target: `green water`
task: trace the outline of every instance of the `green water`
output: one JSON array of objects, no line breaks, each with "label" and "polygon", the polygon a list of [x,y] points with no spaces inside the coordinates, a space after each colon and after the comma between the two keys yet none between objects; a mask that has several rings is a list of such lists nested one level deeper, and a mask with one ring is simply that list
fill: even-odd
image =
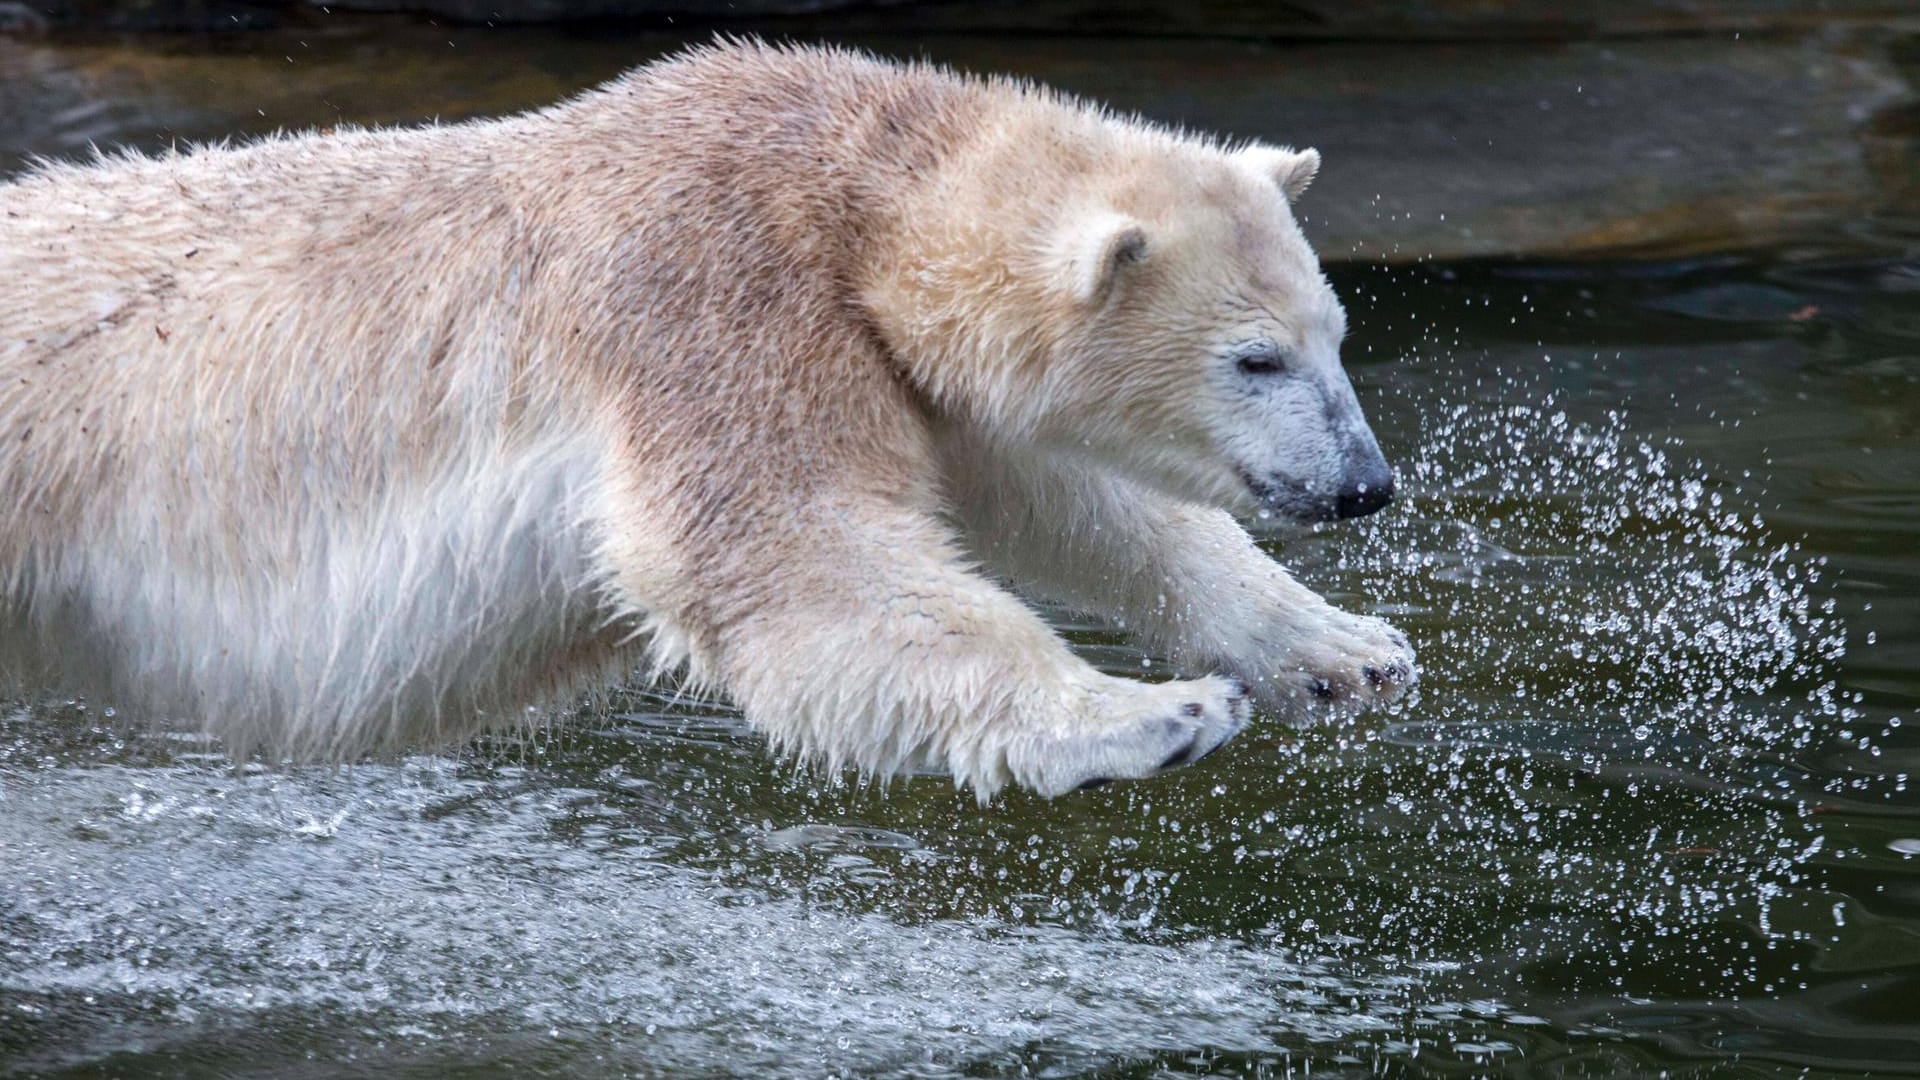
[{"label": "green water", "polygon": [[[1355,324],[1347,356],[1406,496],[1378,517],[1274,541],[1275,552],[1344,604],[1389,616],[1415,638],[1424,671],[1418,698],[1346,726],[1293,730],[1267,718],[1201,767],[1048,803],[1016,795],[984,811],[936,777],[865,787],[781,765],[728,709],[635,689],[542,739],[376,765],[232,776],[214,750],[188,737],[124,734],[94,708],[43,702],[0,715],[0,1075],[870,1075],[1837,1076],[1920,1073],[1920,531],[1920,233],[1883,219],[1832,246],[1682,262],[1341,267],[1334,276]],[[1156,676],[1160,662],[1061,614],[1076,643],[1107,669]]]}]

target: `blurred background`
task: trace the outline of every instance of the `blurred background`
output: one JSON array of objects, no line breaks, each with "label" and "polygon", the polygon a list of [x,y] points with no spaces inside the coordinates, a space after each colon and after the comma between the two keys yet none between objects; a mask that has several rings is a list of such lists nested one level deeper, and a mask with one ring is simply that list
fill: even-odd
[{"label": "blurred background", "polygon": [[22,155],[74,156],[93,144],[142,146],[342,123],[375,124],[503,113],[548,102],[683,44],[723,32],[839,42],[981,70],[1027,74],[1163,120],[1323,150],[1327,169],[1305,212],[1326,259],[1404,261],[1495,255],[1681,254],[1806,242],[1861,243],[1861,220],[1920,207],[1914,148],[1920,125],[1913,78],[1920,62],[1920,6],[1909,0],[1353,0],[1146,2],[1106,5],[1078,0],[862,3],[810,0],[353,0],[336,3],[157,0],[0,0],[0,172],[18,168]]}]

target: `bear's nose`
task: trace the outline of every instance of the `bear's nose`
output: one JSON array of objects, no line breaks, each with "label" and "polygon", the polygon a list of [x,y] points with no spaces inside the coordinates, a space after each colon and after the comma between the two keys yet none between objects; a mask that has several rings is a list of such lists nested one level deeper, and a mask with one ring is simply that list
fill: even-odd
[{"label": "bear's nose", "polygon": [[1351,481],[1336,494],[1335,516],[1340,519],[1356,518],[1371,514],[1387,506],[1393,498],[1394,490],[1392,475],[1383,463],[1376,469],[1369,469],[1361,476]]}]

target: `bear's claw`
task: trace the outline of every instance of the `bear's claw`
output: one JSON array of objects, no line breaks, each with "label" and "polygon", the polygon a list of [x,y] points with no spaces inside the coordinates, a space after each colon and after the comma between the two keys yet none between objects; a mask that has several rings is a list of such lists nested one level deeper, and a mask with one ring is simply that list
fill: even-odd
[{"label": "bear's claw", "polygon": [[1264,704],[1294,714],[1302,701],[1347,709],[1390,700],[1418,681],[1413,651],[1405,634],[1376,618],[1334,612],[1324,618],[1314,637],[1278,659],[1278,665],[1298,673],[1288,678],[1270,678],[1262,682]]},{"label": "bear's claw", "polygon": [[[1237,679],[1215,677],[1179,683],[1147,684],[1116,680],[1100,697],[1108,722],[1028,743],[1008,757],[1019,783],[1048,796],[1099,787],[1115,779],[1140,779],[1194,763],[1212,754],[1242,729],[1250,715],[1247,687]],[[1165,701],[1171,695],[1185,700]]]}]

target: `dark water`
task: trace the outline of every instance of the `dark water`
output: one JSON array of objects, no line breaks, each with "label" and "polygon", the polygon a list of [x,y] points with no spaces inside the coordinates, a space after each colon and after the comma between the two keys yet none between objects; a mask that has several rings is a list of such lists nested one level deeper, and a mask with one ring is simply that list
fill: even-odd
[{"label": "dark water", "polygon": [[[1348,355],[1407,497],[1378,518],[1274,542],[1310,583],[1407,628],[1422,652],[1420,696],[1355,724],[1295,730],[1267,719],[1200,768],[1049,803],[1014,795],[984,812],[937,778],[863,787],[775,763],[730,710],[636,689],[539,739],[387,764],[232,776],[213,749],[187,737],[125,734],[81,704],[11,707],[0,720],[0,1075],[998,1075],[1816,1076],[1920,1074],[1920,504],[1920,240],[1900,222],[1878,221],[1837,247],[1685,262],[1349,267],[1334,274],[1356,324]],[[1158,675],[1160,662],[1062,616],[1086,652],[1111,670]]]}]

